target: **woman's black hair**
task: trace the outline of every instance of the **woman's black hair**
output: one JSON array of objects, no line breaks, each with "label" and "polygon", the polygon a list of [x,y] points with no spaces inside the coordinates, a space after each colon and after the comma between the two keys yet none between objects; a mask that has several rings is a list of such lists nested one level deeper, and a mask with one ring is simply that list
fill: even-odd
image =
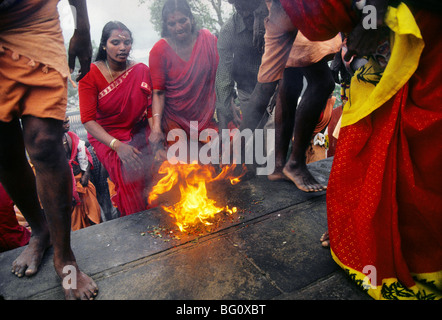
[{"label": "woman's black hair", "polygon": [[103,27],[102,34],[95,61],[105,61],[107,58],[107,54],[104,48],[105,48],[107,42],[113,30],[123,30],[128,32],[132,40],[132,34],[130,30],[121,22],[117,21],[110,21]]},{"label": "woman's black hair", "polygon": [[164,5],[162,11],[162,28],[161,35],[163,38],[169,36],[167,25],[167,19],[169,15],[174,13],[174,12],[178,11],[189,18],[192,22],[192,27],[191,32],[194,33],[196,32],[196,23],[192,12],[187,0],[167,0]]}]

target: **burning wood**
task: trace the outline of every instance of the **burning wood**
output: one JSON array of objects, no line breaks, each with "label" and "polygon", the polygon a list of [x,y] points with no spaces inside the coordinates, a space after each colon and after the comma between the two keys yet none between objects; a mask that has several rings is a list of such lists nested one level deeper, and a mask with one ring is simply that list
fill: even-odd
[{"label": "burning wood", "polygon": [[187,228],[200,222],[206,225],[211,225],[210,219],[214,218],[217,213],[226,212],[231,214],[237,211],[237,207],[229,208],[229,206],[222,207],[217,205],[215,200],[208,198],[207,193],[207,183],[225,180],[229,180],[232,185],[237,184],[247,171],[244,164],[240,174],[235,174],[236,164],[222,167],[221,172],[217,174],[214,166],[210,165],[201,165],[196,163],[188,164],[180,163],[176,164],[172,164],[168,161],[164,161],[160,167],[158,173],[165,174],[153,188],[149,195],[148,200],[149,204],[155,203],[159,196],[168,192],[175,186],[179,186],[180,196],[180,200],[176,203],[170,206],[161,206],[164,210],[170,214],[181,231],[186,231]]}]

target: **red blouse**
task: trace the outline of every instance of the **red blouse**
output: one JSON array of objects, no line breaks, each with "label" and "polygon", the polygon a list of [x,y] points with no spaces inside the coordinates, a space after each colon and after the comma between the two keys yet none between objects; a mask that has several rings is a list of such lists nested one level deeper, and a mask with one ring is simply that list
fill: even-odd
[{"label": "red blouse", "polygon": [[96,116],[98,103],[98,97],[100,92],[106,88],[109,84],[108,82],[97,66],[95,64],[91,64],[90,70],[85,76],[82,80],[82,90],[79,90],[80,108],[81,122],[85,123],[92,120],[96,120]]},{"label": "red blouse", "polygon": [[178,78],[182,74],[185,69],[187,61],[185,61],[179,56],[176,53],[165,39],[160,39],[154,46],[151,50],[149,57],[149,66],[150,66],[152,82],[154,90],[166,90],[166,85],[167,79]]}]

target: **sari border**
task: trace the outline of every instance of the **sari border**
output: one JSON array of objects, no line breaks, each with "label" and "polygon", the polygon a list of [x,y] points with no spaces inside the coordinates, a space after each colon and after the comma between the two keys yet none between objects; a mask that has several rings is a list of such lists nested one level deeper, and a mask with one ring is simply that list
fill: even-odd
[{"label": "sari border", "polygon": [[416,284],[410,287],[405,286],[398,278],[394,277],[380,279],[376,279],[372,284],[371,273],[366,274],[342,263],[335,253],[330,249],[332,258],[335,262],[358,287],[372,298],[376,300],[442,300],[442,295],[441,280],[442,270],[429,273],[410,273],[410,274]]},{"label": "sari border", "polygon": [[98,96],[98,100],[100,100],[106,96],[114,90],[120,85],[122,84],[129,74],[134,68],[136,66],[140,64],[141,63],[137,63],[131,67],[125,72],[112,82],[104,89],[100,92]]}]

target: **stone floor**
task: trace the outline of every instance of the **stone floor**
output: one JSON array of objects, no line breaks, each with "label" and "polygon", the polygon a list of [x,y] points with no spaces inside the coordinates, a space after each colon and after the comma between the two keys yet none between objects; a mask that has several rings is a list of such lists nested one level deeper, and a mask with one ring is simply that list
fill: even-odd
[{"label": "stone floor", "polygon": [[[291,182],[269,182],[265,176],[258,176],[233,186],[222,184],[214,186],[208,193],[220,203],[238,207],[238,213],[231,215],[223,214],[214,225],[182,233],[174,226],[172,219],[159,208],[152,209],[83,229],[72,233],[72,244],[79,266],[97,282],[100,292],[97,299],[108,300],[314,300],[367,300],[371,298],[353,284],[331,258],[330,251],[321,247],[319,238],[327,228],[325,191],[313,194],[300,191]],[[0,254],[0,295],[3,299],[48,300],[64,299],[60,283],[54,271],[51,250],[46,256],[38,273],[30,278],[16,278],[10,271],[10,265],[23,248],[20,248]],[[331,158],[308,165],[317,179],[327,182],[332,162]]]}]

